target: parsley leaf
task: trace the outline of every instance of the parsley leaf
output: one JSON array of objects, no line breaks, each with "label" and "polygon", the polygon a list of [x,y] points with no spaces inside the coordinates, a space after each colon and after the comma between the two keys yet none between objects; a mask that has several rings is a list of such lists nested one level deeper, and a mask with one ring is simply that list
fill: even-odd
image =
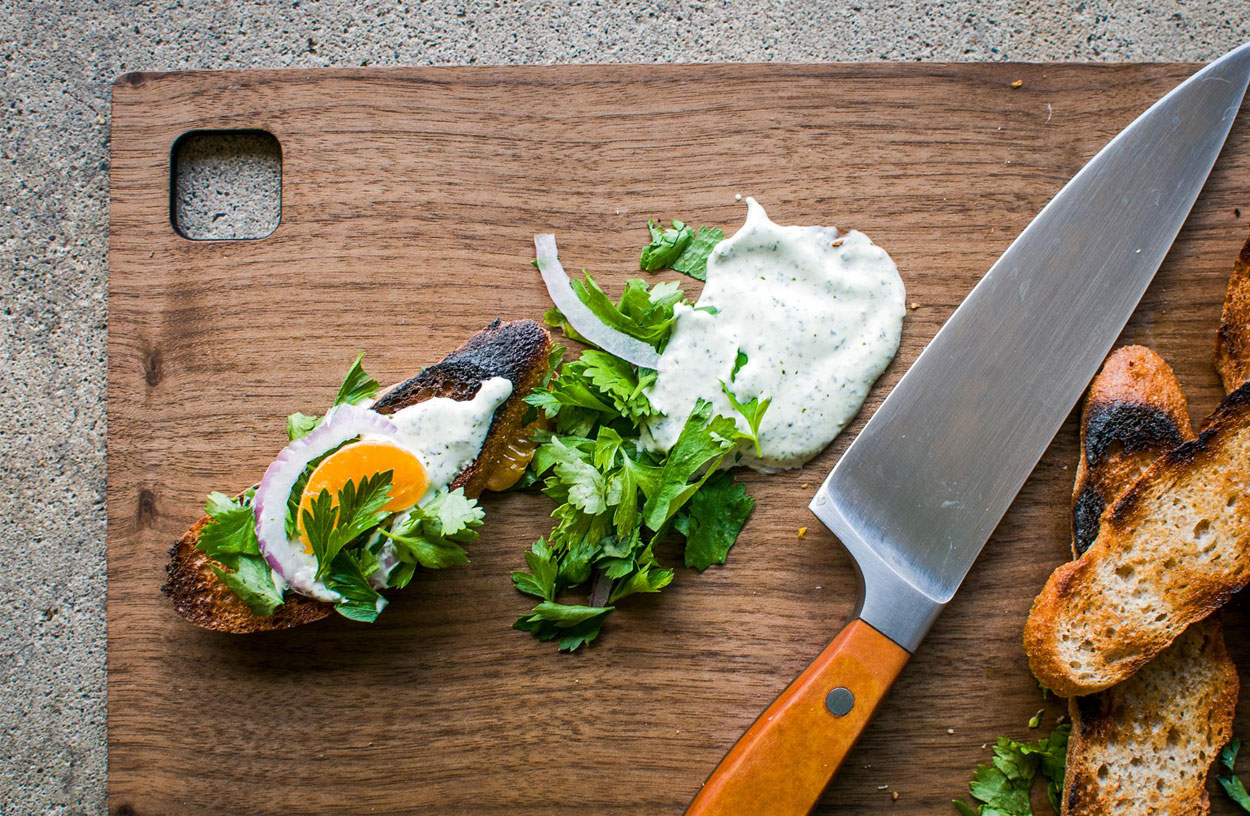
[{"label": "parsley leaf", "polygon": [[754,499],[747,495],[744,487],[735,481],[728,472],[720,472],[706,482],[701,490],[694,494],[686,511],[675,519],[674,528],[686,536],[684,561],[686,566],[702,571],[712,564],[724,564],[730,551],[754,506]]},{"label": "parsley leaf", "polygon": [[1245,811],[1250,812],[1250,797],[1241,781],[1235,774],[1235,762],[1242,743],[1239,738],[1233,738],[1221,751],[1219,756],[1221,764],[1228,770],[1228,775],[1216,777],[1219,783],[1231,799]]},{"label": "parsley leaf", "polygon": [[524,555],[531,572],[513,571],[511,577],[516,588],[520,591],[550,601],[554,601],[556,590],[556,579],[558,572],[558,566],[553,559],[553,555],[545,540],[539,538]]},{"label": "parsley leaf", "polygon": [[288,416],[286,428],[289,441],[295,441],[304,437],[319,425],[321,418],[304,414],[301,412],[296,412]]},{"label": "parsley leaf", "polygon": [[553,467],[556,478],[568,488],[565,500],[571,505],[582,512],[593,515],[603,512],[607,508],[605,483],[601,473],[591,464],[587,455],[564,444],[558,436],[553,436],[550,441],[543,446],[544,455],[553,461]]},{"label": "parsley leaf", "polygon": [[[676,283],[658,283],[648,290],[646,283],[640,279],[628,280],[619,303],[614,303],[590,274],[584,272],[584,280],[571,279],[571,286],[578,297],[603,323],[644,341],[660,350],[667,341],[675,324],[674,306],[683,300],[683,294]],[[571,330],[562,314],[553,309],[546,313],[545,320],[548,324],[563,329],[566,335],[583,342],[589,342]]]},{"label": "parsley leaf", "polygon": [[673,220],[669,229],[661,230],[653,221],[647,221],[652,243],[643,249],[640,258],[640,268],[646,272],[667,268],[705,282],[707,259],[717,244],[724,239],[724,232],[718,228],[703,226],[696,231],[682,221]]},{"label": "parsley leaf", "polygon": [[218,492],[209,493],[205,511],[213,520],[201,529],[197,547],[211,559],[227,568],[221,569],[210,563],[213,573],[259,616],[270,616],[283,601],[283,594],[274,583],[270,567],[260,552],[255,527],[255,518],[251,505],[254,489],[249,489],[240,500]]},{"label": "parsley leaf", "polygon": [[364,353],[361,352],[349,370],[340,388],[333,404],[335,406],[346,403],[354,405],[364,400],[373,398],[379,391],[379,383],[364,371],[362,364]]},{"label": "parsley leaf", "polygon": [[274,583],[270,567],[262,556],[243,556],[238,558],[232,572],[210,565],[215,575],[241,599],[257,616],[266,617],[272,615],[276,608],[283,603],[283,594]]},{"label": "parsley leaf", "polygon": [[[737,443],[741,436],[734,420],[712,415],[711,403],[700,399],[688,418],[681,433],[668,454],[659,477],[660,489],[648,497],[643,511],[646,524],[653,530],[659,530],[678,511],[715,471],[725,456]],[[687,484],[702,469],[704,475],[694,483]]]},{"label": "parsley leaf", "polygon": [[701,281],[706,281],[706,269],[708,258],[714,249],[724,238],[724,232],[718,228],[704,226],[699,228],[694,240],[687,245],[681,254],[671,265],[671,269]]},{"label": "parsley leaf", "polygon": [[202,528],[196,546],[210,558],[232,569],[238,569],[240,556],[260,556],[255,526],[256,520],[250,504],[254,490],[249,489],[242,500],[232,498],[220,492],[209,493],[205,512],[213,519]]},{"label": "parsley leaf", "polygon": [[579,361],[588,380],[601,392],[611,399],[613,406],[620,415],[635,421],[646,419],[655,413],[643,391],[656,381],[657,372],[648,370],[640,372],[628,362],[602,351],[588,350],[582,354]]},{"label": "parsley leaf", "polygon": [[661,230],[654,221],[648,221],[647,226],[651,236],[651,242],[641,252],[639,266],[643,271],[654,271],[671,267],[686,247],[695,237],[694,230],[681,221],[673,220],[670,228]]},{"label": "parsley leaf", "polygon": [[541,641],[557,640],[558,648],[562,651],[573,651],[594,639],[598,634],[605,617],[614,607],[594,607],[562,604],[545,601],[535,606],[530,615],[523,615],[513,625],[514,629],[531,632]]},{"label": "parsley leaf", "polygon": [[609,603],[614,603],[618,600],[636,593],[654,593],[659,591],[670,584],[674,576],[674,570],[658,568],[655,564],[648,564],[632,573],[626,578],[618,582],[609,597]]},{"label": "parsley leaf", "polygon": [[1058,812],[1066,761],[1067,744],[1071,726],[1065,723],[1057,727],[1050,735],[1032,743],[1019,742],[1006,737],[999,738],[993,749],[994,755],[991,764],[977,767],[969,787],[972,797],[981,804],[974,808],[959,800],[952,802],[960,814],[979,814],[983,816],[1033,816],[1030,794],[1035,779],[1039,774],[1047,779],[1047,794],[1052,807]]},{"label": "parsley leaf", "polygon": [[736,412],[740,414],[747,422],[750,429],[750,439],[753,441],[757,456],[762,456],[759,439],[759,427],[765,413],[771,402],[771,396],[762,400],[757,396],[746,402],[740,402],[728,385],[721,381],[722,390]]},{"label": "parsley leaf", "polygon": [[[477,540],[478,530],[484,520],[484,512],[475,499],[466,498],[462,487],[455,490],[440,492],[422,506],[414,507],[402,527],[394,531],[381,530],[382,535],[392,541],[401,562],[431,569],[439,569],[466,564],[470,561],[462,545]],[[411,577],[411,572],[405,572],[402,581],[395,582],[397,586],[405,585]]]},{"label": "parsley leaf", "polygon": [[388,514],[381,508],[387,503],[391,486],[392,472],[387,471],[360,479],[359,485],[350,480],[338,492],[337,503],[332,499],[328,490],[322,490],[313,500],[310,508],[301,512],[304,531],[318,561],[317,579],[321,580],[329,571],[338,554],[355,539],[378,526]]},{"label": "parsley leaf", "polygon": [[387,602],[368,581],[368,575],[378,568],[378,561],[365,547],[337,552],[325,573],[325,585],[342,596],[335,606],[336,611],[348,619],[364,622],[374,622]]}]

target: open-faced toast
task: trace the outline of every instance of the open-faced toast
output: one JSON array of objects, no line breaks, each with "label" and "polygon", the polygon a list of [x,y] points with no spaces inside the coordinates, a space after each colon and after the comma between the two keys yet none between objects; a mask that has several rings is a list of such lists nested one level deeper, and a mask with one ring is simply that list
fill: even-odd
[{"label": "open-faced toast", "polygon": [[[463,487],[467,497],[481,494],[496,469],[509,466],[509,447],[520,438],[526,409],[524,398],[547,372],[550,339],[544,327],[531,320],[502,323],[496,320],[443,360],[381,394],[372,407],[380,414],[391,414],[403,408],[439,396],[463,401],[473,397],[486,379],[503,376],[513,384],[512,393],[495,412],[490,429],[478,458],[455,477],[450,487]],[[245,633],[288,628],[324,618],[333,611],[334,605],[291,593],[270,617],[258,616],[213,574],[212,562],[197,546],[200,532],[210,519],[207,515],[195,523],[171,549],[164,592],[170,597],[178,614],[201,628],[233,633]]]},{"label": "open-faced toast", "polygon": [[[1176,641],[1129,679],[1102,692],[1069,700],[1073,725],[1068,747],[1062,806],[1064,816],[1100,816],[1111,812],[1150,815],[1207,814],[1209,803],[1204,784],[1209,768],[1224,743],[1230,738],[1238,688],[1236,669],[1226,651],[1218,613],[1189,627]],[[1115,350],[1091,385],[1081,417],[1081,452],[1073,498],[1073,558],[1079,557],[1097,537],[1102,510],[1128,488],[1160,455],[1193,436],[1183,393],[1167,363],[1147,348],[1133,346]]]},{"label": "open-faced toast", "polygon": [[1233,275],[1216,357],[1227,387],[1235,386],[1204,424],[1198,436],[1165,453],[1102,515],[1097,538],[1082,558],[1056,569],[1035,601],[1023,636],[1031,667],[1041,683],[1062,696],[1087,695],[1123,681],[1156,656],[1191,624],[1208,616],[1250,580],[1250,499],[1250,387],[1239,380],[1247,365],[1241,356],[1250,346],[1244,339],[1250,331],[1250,313],[1245,302],[1247,249],[1242,252]]}]

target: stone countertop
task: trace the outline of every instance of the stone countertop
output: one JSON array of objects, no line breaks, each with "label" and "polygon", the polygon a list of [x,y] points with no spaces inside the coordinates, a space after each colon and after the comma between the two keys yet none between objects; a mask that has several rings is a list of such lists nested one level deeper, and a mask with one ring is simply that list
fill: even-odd
[{"label": "stone countertop", "polygon": [[1250,38],[1250,10],[1245,1],[1019,2],[960,0],[933,3],[809,2],[433,2],[410,8],[401,2],[134,2],[130,0],[42,2],[11,0],[0,5],[0,268],[0,357],[7,371],[0,384],[0,517],[10,531],[0,541],[0,814],[104,814],[106,772],[105,605],[105,397],[110,83],[121,73],[134,70],[499,63],[914,60],[1117,61],[1206,61]]}]

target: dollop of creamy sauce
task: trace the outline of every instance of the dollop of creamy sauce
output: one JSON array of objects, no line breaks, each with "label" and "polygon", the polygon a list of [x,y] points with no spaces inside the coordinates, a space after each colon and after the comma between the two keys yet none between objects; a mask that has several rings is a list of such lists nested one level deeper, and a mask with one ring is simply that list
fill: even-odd
[{"label": "dollop of creamy sauce", "polygon": [[448,486],[457,474],[477,458],[489,432],[495,411],[512,394],[513,384],[506,378],[496,377],[484,381],[474,398],[462,401],[437,397],[406,407],[388,417],[398,427],[402,444],[413,452],[425,467],[430,486],[425,498]]},{"label": "dollop of creamy sauce", "polygon": [[777,226],[754,199],[747,197],[748,213],[742,229],[716,246],[708,260],[705,286],[695,306],[677,305],[675,329],[661,357],[657,379],[646,394],[654,407],[665,414],[647,426],[650,447],[666,451],[674,444],[698,398],[710,401],[716,414],[735,419],[744,433],[751,429],[723,392],[723,383],[740,403],[771,398],[759,428],[759,454],[746,443],[726,462],[768,472],[801,466],[825,448],[856,414],[873,384],[897,353],[905,309],[905,289],[893,260],[863,233],[826,227]]}]

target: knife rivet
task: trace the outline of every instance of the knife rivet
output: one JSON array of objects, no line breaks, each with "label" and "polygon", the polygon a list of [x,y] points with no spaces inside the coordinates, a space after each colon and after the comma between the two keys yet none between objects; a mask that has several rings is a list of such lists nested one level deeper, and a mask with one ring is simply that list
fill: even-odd
[{"label": "knife rivet", "polygon": [[849,713],[852,709],[854,705],[854,697],[851,691],[844,687],[836,687],[830,691],[826,698],[826,705],[829,711],[835,716],[840,717]]}]

